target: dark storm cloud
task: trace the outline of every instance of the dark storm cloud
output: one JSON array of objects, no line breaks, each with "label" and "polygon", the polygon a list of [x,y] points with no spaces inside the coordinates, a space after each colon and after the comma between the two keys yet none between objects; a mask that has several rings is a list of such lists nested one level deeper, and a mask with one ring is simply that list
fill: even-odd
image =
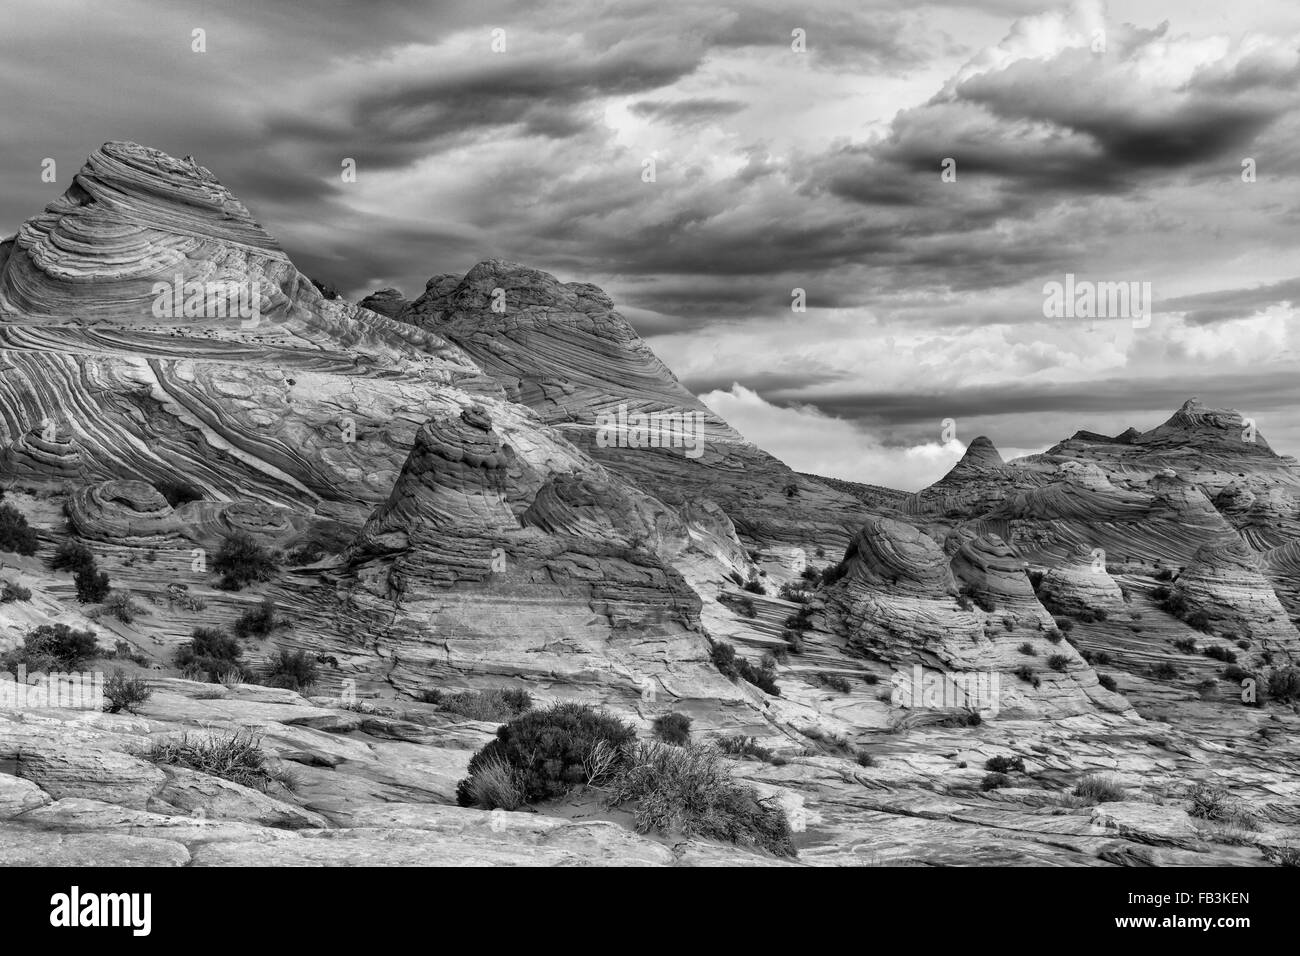
[{"label": "dark storm cloud", "polygon": [[338,153],[344,146],[370,166],[381,169],[403,166],[454,145],[473,142],[488,129],[517,125],[526,134],[562,140],[590,130],[600,117],[587,106],[606,97],[649,91],[669,85],[696,70],[704,51],[695,43],[642,41],[609,51],[577,51],[564,55],[549,53],[491,54],[485,39],[483,49],[451,63],[440,62],[426,68],[423,75],[393,74],[378,90],[362,85],[335,90],[318,115],[305,116],[298,112],[278,114],[267,120],[267,135]]},{"label": "dark storm cloud", "polygon": [[635,115],[655,120],[662,120],[678,126],[688,127],[711,123],[745,109],[747,105],[744,101],[709,98],[695,98],[676,101],[641,101],[631,105],[630,111]]},{"label": "dark storm cloud", "polygon": [[1198,397],[1207,404],[1235,407],[1248,413],[1295,409],[1295,379],[1292,371],[1262,370],[1225,373],[1207,372],[1193,376],[1149,379],[1117,378],[1059,384],[1010,384],[948,389],[940,393],[859,393],[819,394],[816,388],[776,389],[763,397],[778,405],[812,405],[825,413],[865,424],[892,426],[930,424],[959,412],[967,420],[1010,415],[1070,413],[1080,428],[1087,429],[1088,413],[1109,414],[1131,410],[1145,410],[1159,418],[1131,422],[1141,431],[1162,423],[1189,398]]},{"label": "dark storm cloud", "polygon": [[1157,312],[1185,312],[1184,321],[1192,325],[1204,325],[1257,315],[1271,307],[1285,303],[1300,304],[1300,276],[1271,284],[1247,289],[1229,289],[1180,297],[1156,302]]},{"label": "dark storm cloud", "polygon": [[723,47],[751,47],[790,51],[793,29],[803,29],[808,53],[814,66],[869,72],[898,70],[924,62],[934,41],[924,42],[915,30],[910,29],[907,17],[892,4],[865,2],[846,4],[815,2],[792,6],[779,0],[758,0],[754,2],[726,4],[719,9],[721,24],[713,35],[714,42]]}]

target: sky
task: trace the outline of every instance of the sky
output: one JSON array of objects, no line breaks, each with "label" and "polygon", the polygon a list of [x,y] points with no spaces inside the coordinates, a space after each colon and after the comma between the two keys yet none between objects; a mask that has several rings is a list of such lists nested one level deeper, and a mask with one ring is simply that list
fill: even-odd
[{"label": "sky", "polygon": [[[1279,453],[1300,454],[1295,320],[1300,278],[1300,6],[1291,1],[980,2],[647,0],[262,2],[0,0],[6,26],[0,33],[0,231],[7,235],[64,190],[90,150],[107,140],[134,140],[205,164],[243,201],[303,271],[356,297],[392,285],[414,299],[428,278],[498,256],[602,287],[682,382],[753,441],[800,470],[913,491],[941,477],[976,435],[988,435],[1007,458],[1043,450],[1081,428],[1109,434],[1157,426],[1189,397],[1243,412]],[[1070,275],[1085,283],[1133,282],[1151,291],[1147,316],[1045,316],[1045,287]],[[56,160],[56,182],[41,180],[45,159]],[[356,181],[343,181],[344,160],[355,161]]]}]

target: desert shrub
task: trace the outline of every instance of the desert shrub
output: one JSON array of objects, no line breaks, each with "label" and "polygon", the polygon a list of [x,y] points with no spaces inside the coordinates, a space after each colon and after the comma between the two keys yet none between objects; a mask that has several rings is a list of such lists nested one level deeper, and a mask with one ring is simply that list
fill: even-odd
[{"label": "desert shrub", "polygon": [[1234,663],[1238,660],[1235,652],[1228,648],[1220,645],[1212,645],[1204,648],[1203,652],[1204,656],[1229,664]]},{"label": "desert shrub", "polygon": [[1197,783],[1190,788],[1187,795],[1189,800],[1188,814],[1193,817],[1226,824],[1244,829],[1255,829],[1258,825],[1257,817],[1244,802],[1232,796],[1225,788],[1202,783]]},{"label": "desert shrub", "polygon": [[736,679],[739,675],[736,664],[736,654],[734,646],[723,642],[715,642],[710,649],[710,660],[720,673],[729,678]]},{"label": "desert shrub", "polygon": [[809,600],[808,595],[798,586],[792,583],[786,583],[781,585],[778,591],[778,595],[781,599],[797,603],[806,604]]},{"label": "desert shrub", "polygon": [[311,283],[324,299],[329,300],[335,300],[340,298],[340,293],[336,287],[330,282],[319,280],[313,277],[308,277]]},{"label": "desert shrub", "polygon": [[104,693],[108,700],[104,710],[115,715],[124,709],[129,713],[134,714],[136,705],[146,702],[151,696],[151,692],[146,682],[139,678],[127,678],[121,669],[116,669],[111,677],[106,681]]},{"label": "desert shrub", "polygon": [[1117,692],[1117,683],[1114,677],[1108,674],[1099,674],[1098,681],[1101,686],[1108,691],[1113,692]]},{"label": "desert shrub", "polygon": [[988,759],[985,764],[985,769],[993,773],[1004,774],[1011,772],[1025,773],[1024,759],[1020,756],[1010,757],[999,755]]},{"label": "desert shrub", "polygon": [[799,609],[796,613],[787,617],[783,623],[785,627],[799,631],[803,631],[809,629],[811,625],[812,609],[808,607],[804,607]]},{"label": "desert shrub", "polygon": [[1043,580],[1045,576],[1045,572],[1038,570],[1033,570],[1028,572],[1028,577],[1032,588],[1036,593],[1041,586]]},{"label": "desert shrub", "polygon": [[964,594],[959,593],[956,597],[956,603],[961,610],[968,611],[972,610],[974,605],[969,598]]},{"label": "desert shrub", "polygon": [[27,601],[31,599],[32,593],[29,589],[16,582],[4,581],[0,588],[0,603],[10,603]]},{"label": "desert shrub", "polygon": [[989,773],[983,778],[980,790],[986,792],[1009,786],[1013,783],[1012,779],[1007,775],[1003,773]]},{"label": "desert shrub", "polygon": [[102,603],[106,601],[111,591],[111,584],[107,573],[98,570],[93,560],[89,565],[83,566],[74,572],[74,585],[78,602],[84,603]]},{"label": "desert shrub", "polygon": [[629,750],[627,762],[613,778],[609,803],[613,807],[631,805],[635,829],[640,833],[657,832],[723,840],[740,845],[762,849],[779,856],[796,856],[789,822],[774,798],[761,798],[753,788],[735,782],[717,749],[706,746],[672,747],[659,742],[644,742]]},{"label": "desert shrub", "polygon": [[202,493],[192,486],[182,481],[163,480],[154,484],[154,488],[165,498],[171,507],[176,508],[186,503],[202,500]]},{"label": "desert shrub", "polygon": [[1027,665],[1020,665],[1012,671],[1013,675],[1022,681],[1029,683],[1036,688],[1040,686],[1041,680],[1031,667]]},{"label": "desert shrub", "polygon": [[786,642],[788,651],[797,655],[802,653],[804,649],[802,634],[797,631],[789,629],[784,629],[781,633],[782,639]]},{"label": "desert shrub", "polygon": [[190,642],[177,650],[174,659],[175,665],[184,672],[202,673],[209,682],[215,682],[220,676],[232,670],[243,673],[242,651],[237,640],[218,628],[198,628],[193,631]]},{"label": "desert shrub", "polygon": [[1252,676],[1248,671],[1235,664],[1231,664],[1223,669],[1221,674],[1222,678],[1227,681],[1238,682]]},{"label": "desert shrub", "polygon": [[1168,582],[1173,581],[1174,573],[1171,569],[1163,568],[1155,573],[1155,579],[1162,582]]},{"label": "desert shrub", "polygon": [[1169,587],[1159,586],[1152,589],[1151,594],[1153,600],[1160,604],[1162,604],[1170,599],[1172,591]]},{"label": "desert shrub", "polygon": [[1067,635],[1074,629],[1075,622],[1068,618],[1063,617],[1059,618],[1055,618],[1054,621],[1057,631],[1061,632],[1062,636]]},{"label": "desert shrub", "polygon": [[1268,681],[1268,696],[1272,699],[1289,701],[1300,698],[1300,668],[1290,666],[1284,668],[1280,668],[1270,673]]},{"label": "desert shrub", "polygon": [[834,674],[826,675],[820,675],[821,682],[829,688],[839,693],[844,694],[850,693],[852,689],[850,682],[843,676]]},{"label": "desert shrub", "polygon": [[260,745],[260,739],[250,731],[241,730],[229,735],[213,733],[206,736],[191,736],[187,734],[155,742],[144,756],[158,764],[180,766],[222,778],[241,785],[265,791],[275,783],[290,789],[293,781],[288,775],[273,769]]},{"label": "desert shrub", "polygon": [[275,556],[256,542],[250,535],[237,533],[225,539],[212,563],[213,570],[223,576],[218,586],[225,590],[239,590],[249,583],[268,580],[279,570]]},{"label": "desert shrub", "polygon": [[465,781],[467,805],[487,810],[498,809],[513,811],[525,805],[526,801],[521,772],[500,757],[491,757],[483,762],[476,772]]},{"label": "desert shrub", "polygon": [[1182,653],[1189,654],[1195,654],[1199,648],[1195,638],[1180,638],[1173,641],[1173,646]]},{"label": "desert shrub", "polygon": [[755,578],[751,578],[741,588],[748,592],[759,595],[765,595],[766,591],[762,583]]},{"label": "desert shrub", "polygon": [[965,597],[975,605],[979,607],[982,611],[989,612],[996,610],[996,604],[991,596],[984,592],[980,591],[972,586],[964,584],[959,589],[959,597]]},{"label": "desert shrub", "polygon": [[876,761],[873,755],[863,749],[858,749],[853,757],[859,766],[866,767],[872,767],[876,766]]},{"label": "desert shrub", "polygon": [[1054,627],[1045,632],[1045,636],[1051,643],[1058,644],[1064,639],[1064,635],[1060,629]]},{"label": "desert shrub", "polygon": [[736,665],[741,678],[773,696],[780,696],[780,690],[775,681],[775,660],[766,656],[757,668],[744,658],[737,659]]},{"label": "desert shrub", "polygon": [[263,675],[262,683],[266,686],[286,689],[301,692],[305,691],[317,683],[319,679],[319,669],[316,661],[304,651],[290,651],[280,648],[269,660]]},{"label": "desert shrub", "polygon": [[692,721],[689,716],[674,711],[655,718],[653,728],[654,733],[657,738],[665,743],[676,746],[684,746],[690,743],[690,729]]},{"label": "desert shrub", "polygon": [[74,671],[81,669],[86,662],[99,654],[95,634],[86,630],[75,630],[64,624],[40,625],[25,635],[23,646],[7,653],[3,658],[5,668],[11,670],[21,664],[31,672]]},{"label": "desert shrub", "polygon": [[1211,633],[1211,622],[1207,613],[1201,609],[1188,613],[1183,619],[1188,626],[1205,633]]},{"label": "desert shrub", "polygon": [[136,651],[126,640],[115,640],[114,651],[101,655],[105,657],[131,661],[142,667],[149,665],[149,659],[143,654]]},{"label": "desert shrub", "polygon": [[1073,795],[1090,803],[1116,802],[1125,800],[1125,792],[1113,779],[1102,775],[1090,774],[1081,779],[1076,785],[1073,791]]},{"label": "desert shrub", "polygon": [[1047,666],[1051,669],[1058,672],[1064,672],[1068,671],[1071,663],[1070,658],[1064,655],[1056,654],[1049,656],[1046,660]]},{"label": "desert shrub", "polygon": [[1244,638],[1242,638],[1235,641],[1237,647],[1243,650],[1249,650],[1252,645],[1251,641]]},{"label": "desert shrub", "polygon": [[1036,656],[1037,652],[1033,645],[1027,641],[1019,645],[1018,649],[1019,653],[1029,656]]},{"label": "desert shrub", "polygon": [[1197,683],[1196,689],[1203,697],[1207,697],[1213,694],[1217,689],[1219,683],[1215,679],[1207,678]]},{"label": "desert shrub", "polygon": [[1007,617],[1003,617],[1001,622],[1004,629],[1009,632],[1014,630],[1015,625],[1013,620]]},{"label": "desert shrub", "polygon": [[1095,666],[1101,665],[1102,666],[1112,663],[1112,658],[1110,654],[1104,651],[1085,650],[1080,651],[1081,657],[1089,664]]},{"label": "desert shrub", "polygon": [[102,603],[102,610],[110,614],[122,623],[129,624],[133,622],[135,618],[145,612],[143,607],[131,599],[128,593],[120,591],[112,591],[107,595]]},{"label": "desert shrub", "polygon": [[533,705],[531,695],[525,689],[504,688],[485,691],[467,691],[448,693],[435,689],[424,690],[416,697],[423,702],[434,704],[444,711],[484,722],[506,722],[531,709]]},{"label": "desert shrub", "polygon": [[49,566],[51,570],[62,571],[75,571],[88,566],[93,566],[95,562],[94,555],[86,546],[79,542],[71,539],[64,539],[57,547],[54,553],[49,560]]},{"label": "desert shrub", "polygon": [[860,676],[864,684],[869,685],[875,685],[879,683],[879,676],[872,673],[866,673]]},{"label": "desert shrub", "polygon": [[37,539],[36,532],[28,526],[25,516],[10,504],[0,504],[0,551],[10,551],[26,556],[34,555],[37,547]]},{"label": "desert shrub", "polygon": [[736,756],[747,757],[753,757],[764,762],[771,762],[773,758],[772,751],[757,744],[755,737],[742,735],[727,735],[715,738],[714,743],[723,753]]},{"label": "desert shrub", "polygon": [[617,718],[585,705],[567,702],[521,714],[498,728],[497,737],[476,753],[469,762],[467,778],[458,784],[457,797],[461,806],[471,806],[475,797],[471,781],[480,770],[494,760],[501,760],[519,773],[519,785],[527,803],[560,797],[572,787],[590,779],[585,766],[597,743],[605,742],[605,751],[617,755],[636,738],[634,730]]},{"label": "desert shrub", "polygon": [[261,637],[266,637],[283,623],[276,614],[276,607],[273,601],[265,598],[257,607],[246,610],[235,622],[233,626],[235,632],[240,638]]},{"label": "desert shrub", "polygon": [[710,648],[710,658],[715,667],[725,676],[733,680],[742,679],[756,686],[775,697],[780,695],[779,687],[775,684],[775,665],[772,659],[765,659],[758,668],[737,655],[733,646],[724,642],[717,642]]},{"label": "desert shrub", "polygon": [[1300,848],[1289,843],[1283,845],[1263,847],[1263,854],[1265,859],[1277,866],[1291,868],[1300,867]]},{"label": "desert shrub", "polygon": [[1179,678],[1181,673],[1175,665],[1169,662],[1161,662],[1151,666],[1149,672],[1152,677],[1163,680],[1170,680]]},{"label": "desert shrub", "polygon": [[325,556],[325,551],[316,543],[307,543],[296,546],[285,553],[283,559],[285,564],[293,567],[315,563]]},{"label": "desert shrub", "polygon": [[982,719],[979,713],[972,709],[965,709],[943,717],[936,722],[936,726],[945,727],[970,727],[982,725]]}]

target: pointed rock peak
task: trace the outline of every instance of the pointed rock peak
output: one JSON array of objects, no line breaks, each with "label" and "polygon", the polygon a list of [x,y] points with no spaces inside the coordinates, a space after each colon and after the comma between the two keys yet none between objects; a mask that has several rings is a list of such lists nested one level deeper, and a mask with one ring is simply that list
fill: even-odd
[{"label": "pointed rock peak", "polygon": [[1242,417],[1237,411],[1228,409],[1216,409],[1201,402],[1199,398],[1194,397],[1187,400],[1163,426],[1167,428],[1197,429],[1206,428],[1220,429],[1241,427]]},{"label": "pointed rock peak", "polygon": [[1117,443],[1131,444],[1135,439],[1139,437],[1141,433],[1135,428],[1130,426],[1114,438]]},{"label": "pointed rock peak", "polygon": [[1253,422],[1245,418],[1237,410],[1211,407],[1194,397],[1189,399],[1163,424],[1142,435],[1139,443],[1167,444],[1171,443],[1188,444],[1221,452],[1230,450],[1255,456],[1275,457],[1270,446],[1258,432]]},{"label": "pointed rock peak", "polygon": [[359,302],[359,306],[390,318],[396,318],[398,314],[410,304],[399,290],[391,287],[387,287],[371,293]]},{"label": "pointed rock peak", "polygon": [[[109,142],[92,152],[63,195],[22,225],[0,267],[0,311],[124,323],[174,318],[170,310],[159,311],[158,283],[221,283],[227,293],[235,282],[249,299],[257,282],[263,316],[297,296],[298,276],[280,247],[212,172],[190,159],[178,159],[156,149],[129,142]],[[194,290],[182,288],[173,295],[175,301],[190,301]],[[219,293],[204,290],[204,309],[208,298]]]},{"label": "pointed rock peak", "polygon": [[1001,468],[1005,463],[992,441],[983,435],[974,439],[967,448],[959,464],[990,468]]}]

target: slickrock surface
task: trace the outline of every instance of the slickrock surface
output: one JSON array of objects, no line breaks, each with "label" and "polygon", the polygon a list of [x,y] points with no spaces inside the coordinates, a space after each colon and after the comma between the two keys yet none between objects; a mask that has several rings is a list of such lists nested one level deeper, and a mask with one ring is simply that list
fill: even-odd
[{"label": "slickrock surface", "polygon": [[[1300,655],[1300,475],[1238,414],[1189,402],[1162,426],[1110,437],[1083,430],[1042,455],[1007,461],[981,437],[943,480],[917,494],[798,474],[747,441],[683,387],[596,287],[493,258],[460,275],[434,275],[415,301],[386,288],[357,303],[325,299],[208,169],[131,143],[97,149],[68,191],[0,247],[0,487],[37,533],[36,554],[0,553],[0,580],[32,593],[0,604],[0,653],[19,646],[36,626],[59,623],[93,632],[99,647],[90,669],[143,677],[154,693],[135,715],[0,704],[0,864],[279,865],[451,864],[818,865],[995,863],[1057,865],[1264,864],[1266,850],[1300,838],[1299,716],[1287,701],[1246,701],[1224,651],[1261,684]],[[786,807],[801,855],[794,862],[674,834],[640,834],[592,793],[510,814],[455,807],[456,781],[496,728],[418,701],[424,690],[508,689],[604,706],[648,736],[657,715],[688,714],[696,741],[745,734],[772,755],[731,759],[734,773]],[[240,643],[254,673],[277,651],[304,650],[322,671],[312,696],[250,684],[201,684],[179,678],[173,655],[198,627],[230,628],[270,598],[284,625]],[[250,731],[294,785],[253,788],[148,758],[151,745],[179,734],[229,733]],[[699,450],[597,440],[600,415],[700,415]],[[159,311],[154,283],[228,282],[260,290],[257,321],[208,309]],[[56,547],[80,541],[137,610],[122,617],[77,600],[72,573],[49,569]],[[237,592],[220,589],[212,558],[236,532],[287,554],[278,572]],[[935,703],[902,692],[916,670],[975,677],[998,689],[991,706]],[[1187,815],[1193,784],[1224,785],[1259,818],[1248,832]],[[775,673],[776,692],[719,674],[709,655],[718,641]],[[1113,776],[1125,799],[1093,806],[1071,792],[1087,773]],[[982,790],[990,757],[1021,757],[1006,786]]]}]

